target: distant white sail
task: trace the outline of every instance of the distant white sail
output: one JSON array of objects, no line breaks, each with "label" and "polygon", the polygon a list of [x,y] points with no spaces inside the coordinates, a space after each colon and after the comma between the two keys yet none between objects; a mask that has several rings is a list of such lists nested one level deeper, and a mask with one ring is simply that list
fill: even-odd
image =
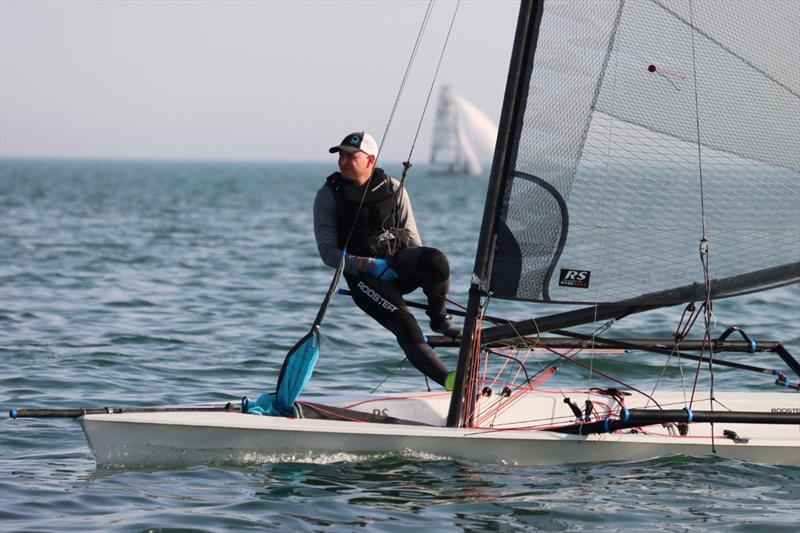
[{"label": "distant white sail", "polygon": [[431,163],[436,169],[450,174],[473,175],[482,175],[480,160],[472,143],[474,141],[481,155],[493,153],[498,127],[479,109],[461,96],[451,92],[447,86],[443,86],[440,93],[434,128]]}]

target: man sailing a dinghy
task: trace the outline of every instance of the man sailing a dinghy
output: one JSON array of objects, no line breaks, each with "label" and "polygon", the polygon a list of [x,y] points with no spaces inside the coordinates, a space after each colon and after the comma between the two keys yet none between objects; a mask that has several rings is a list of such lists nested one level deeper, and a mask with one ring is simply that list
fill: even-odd
[{"label": "man sailing a dinghy", "polygon": [[374,166],[379,151],[375,139],[367,132],[354,132],[346,136],[340,144],[329,149],[329,153],[338,153],[339,172],[332,173],[317,193],[314,204],[314,228],[319,254],[326,265],[337,268],[346,245],[344,276],[356,305],[395,335],[400,346],[413,366],[437,383],[451,390],[453,377],[424,338],[421,328],[403,301],[403,295],[421,287],[428,300],[428,314],[432,331],[456,338],[461,333],[445,310],[445,301],[450,285],[450,270],[446,256],[437,249],[422,246],[408,195],[398,181],[386,175],[382,169]]}]

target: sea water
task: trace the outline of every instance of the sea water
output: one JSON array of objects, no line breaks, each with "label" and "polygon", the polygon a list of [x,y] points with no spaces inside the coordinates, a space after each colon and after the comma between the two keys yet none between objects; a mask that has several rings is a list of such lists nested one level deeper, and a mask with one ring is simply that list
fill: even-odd
[{"label": "sea water", "polygon": [[[0,161],[0,405],[2,409],[131,406],[234,401],[272,390],[285,353],[308,330],[333,274],[318,258],[311,225],[314,194],[334,167],[329,164],[18,160]],[[314,531],[511,530],[685,531],[694,529],[797,531],[800,526],[800,470],[711,457],[670,457],[641,462],[541,467],[478,463],[410,451],[400,454],[280,454],[252,457],[246,464],[214,464],[176,469],[97,468],[77,421],[63,419],[0,420],[0,531],[224,531],[301,530]],[[323,326],[321,357],[303,397],[365,394],[425,389],[425,379],[403,359],[392,337],[342,296],[334,298]],[[452,300],[465,303],[487,186],[486,180],[428,175],[414,167],[406,180],[423,240],[448,254],[453,272]],[[759,340],[777,340],[800,356],[800,290],[794,286],[715,303],[715,336],[734,324]],[[673,308],[623,319],[610,333],[669,339],[683,310]],[[614,375],[638,384],[655,385],[664,358],[638,355],[596,364]],[[720,368],[714,376],[718,388],[773,391],[772,377]],[[559,310],[509,302],[488,311],[519,319]],[[732,354],[733,360],[783,369],[775,356]],[[693,379],[694,365],[687,365],[685,378],[671,369],[662,377],[675,387]],[[456,351],[439,349],[445,364],[455,368]],[[710,378],[703,372],[699,383],[707,388]],[[385,168],[396,176],[398,164]]]}]

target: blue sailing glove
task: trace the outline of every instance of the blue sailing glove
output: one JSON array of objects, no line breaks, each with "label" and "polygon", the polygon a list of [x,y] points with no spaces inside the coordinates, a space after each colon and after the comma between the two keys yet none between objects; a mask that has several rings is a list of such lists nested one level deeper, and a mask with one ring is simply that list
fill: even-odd
[{"label": "blue sailing glove", "polygon": [[384,281],[392,281],[398,279],[398,275],[395,270],[391,268],[386,260],[377,258],[372,261],[372,269],[370,273],[374,276]]}]

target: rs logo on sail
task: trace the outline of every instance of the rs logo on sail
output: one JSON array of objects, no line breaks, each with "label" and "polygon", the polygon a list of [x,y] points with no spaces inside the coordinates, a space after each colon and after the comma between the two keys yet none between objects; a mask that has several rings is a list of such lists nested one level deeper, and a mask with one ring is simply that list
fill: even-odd
[{"label": "rs logo on sail", "polygon": [[386,309],[390,312],[394,312],[397,308],[397,307],[384,298],[373,289],[365,284],[360,280],[357,285],[358,288],[371,299]]},{"label": "rs logo on sail", "polygon": [[561,269],[559,279],[559,285],[562,286],[582,288],[588,288],[591,272],[589,271],[583,270]]}]

